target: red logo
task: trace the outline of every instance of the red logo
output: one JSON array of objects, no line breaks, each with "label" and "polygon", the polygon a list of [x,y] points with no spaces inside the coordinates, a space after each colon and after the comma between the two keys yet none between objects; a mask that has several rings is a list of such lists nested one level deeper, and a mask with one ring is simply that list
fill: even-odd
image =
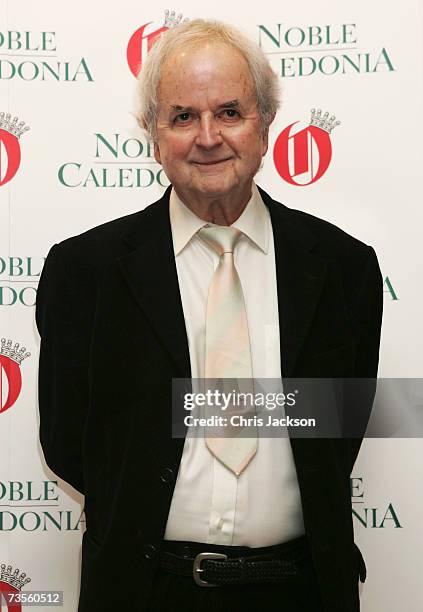
[{"label": "red logo", "polygon": [[23,586],[24,586],[31,581],[24,572],[19,575],[19,569],[16,569],[12,574],[12,565],[1,564],[0,583],[0,612],[2,608],[1,603],[3,599],[6,603],[7,609],[8,612],[21,612],[22,608],[22,604],[19,601],[19,594]]},{"label": "red logo", "polygon": [[130,39],[127,48],[127,59],[128,65],[133,75],[137,77],[147,53],[150,51],[154,43],[159,35],[169,28],[162,27],[149,33],[145,34],[145,29],[153,22],[149,22],[137,29]]},{"label": "red logo", "polygon": [[328,111],[322,116],[321,110],[312,109],[312,115],[310,123],[307,127],[300,129],[293,128],[301,122],[293,122],[283,130],[276,140],[273,154],[275,166],[279,174],[286,182],[296,186],[305,186],[313,183],[320,179],[328,168],[332,157],[332,147],[330,134],[335,127],[341,123],[335,120],[335,116],[329,117]]},{"label": "red logo", "polygon": [[188,19],[182,20],[182,14],[180,13],[176,16],[175,11],[169,12],[169,10],[165,10],[165,17],[163,26],[146,34],[145,33],[146,28],[154,22],[148,22],[135,31],[129,41],[127,48],[127,62],[132,73],[136,78],[141,69],[145,58],[159,36],[170,28],[174,27],[183,21],[187,21]]},{"label": "red logo", "polygon": [[21,159],[21,154],[19,140],[20,136],[25,132],[30,129],[23,121],[18,124],[18,118],[16,115],[11,122],[11,114],[2,112],[0,114],[0,186],[9,182],[15,175],[19,167]]},{"label": "red logo", "polygon": [[12,345],[12,341],[1,338],[0,361],[0,414],[10,408],[15,403],[19,396],[22,386],[21,363],[25,358],[31,356],[26,351],[26,347],[19,348],[19,343]]}]

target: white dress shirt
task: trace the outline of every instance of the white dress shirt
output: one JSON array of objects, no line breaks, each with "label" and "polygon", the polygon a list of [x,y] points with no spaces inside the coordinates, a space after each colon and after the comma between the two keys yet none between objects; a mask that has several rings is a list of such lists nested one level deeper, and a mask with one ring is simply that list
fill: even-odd
[{"label": "white dress shirt", "polygon": [[[257,453],[245,470],[238,477],[218,461],[207,448],[203,437],[186,437],[164,539],[193,541],[217,544],[256,547],[269,546],[287,541],[305,533],[298,483],[289,438],[262,438],[259,433]],[[251,346],[253,377],[281,379],[278,306],[273,235],[270,216],[254,183],[252,195],[242,214],[232,225],[243,232],[234,250],[234,260],[244,293]],[[172,188],[170,199],[170,218],[179,284],[188,339],[192,378],[204,378],[206,305],[209,285],[219,260],[218,254],[202,241],[195,233],[207,223],[195,215],[180,199]]]}]

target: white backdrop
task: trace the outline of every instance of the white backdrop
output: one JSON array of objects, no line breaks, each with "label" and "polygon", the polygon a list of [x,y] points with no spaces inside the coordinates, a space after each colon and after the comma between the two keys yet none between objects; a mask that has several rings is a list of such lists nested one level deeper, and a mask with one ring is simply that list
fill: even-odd
[{"label": "white backdrop", "polygon": [[[39,341],[34,322],[35,291],[45,256],[52,244],[103,222],[143,208],[158,197],[167,183],[133,117],[135,80],[131,70],[147,54],[148,38],[162,26],[165,6],[158,2],[150,6],[129,0],[113,3],[76,1],[65,6],[52,1],[0,0],[0,110],[27,123],[31,128],[18,139],[0,124],[0,336],[31,353],[20,365],[3,353],[0,357],[0,562],[27,573],[31,580],[24,590],[64,590],[66,612],[77,610],[83,499],[46,468],[39,446],[36,381]],[[278,200],[331,221],[375,248],[385,281],[385,304],[379,374],[385,377],[421,377],[423,341],[421,314],[423,292],[420,237],[422,224],[420,170],[422,81],[421,68],[423,23],[421,2],[413,0],[390,4],[383,1],[345,3],[301,0],[284,7],[269,1],[249,6],[216,0],[206,12],[191,0],[170,7],[190,18],[211,16],[237,25],[263,46],[283,86],[283,106],[271,128],[269,153],[256,181]],[[363,612],[418,612],[423,609],[421,580],[423,440],[366,440],[353,473],[352,488],[356,539],[363,551],[370,575],[362,590]],[[331,157],[325,173],[316,179],[316,169],[327,153],[328,136],[312,137],[308,127],[311,108],[321,108],[341,122],[330,135]],[[308,143],[302,150],[308,171],[294,177],[293,134],[306,130]],[[288,175],[280,175],[281,158],[273,154],[277,138],[289,159]],[[281,132],[296,121],[285,149]],[[144,39],[131,38],[142,26]]]}]

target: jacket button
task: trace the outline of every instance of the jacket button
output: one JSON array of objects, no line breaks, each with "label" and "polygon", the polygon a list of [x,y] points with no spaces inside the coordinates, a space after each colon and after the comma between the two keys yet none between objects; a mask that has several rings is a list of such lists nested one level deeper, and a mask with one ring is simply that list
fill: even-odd
[{"label": "jacket button", "polygon": [[155,546],[150,544],[148,544],[144,546],[144,557],[149,560],[151,560],[155,558],[157,553],[157,550]]},{"label": "jacket button", "polygon": [[167,484],[172,482],[174,479],[174,473],[172,469],[168,467],[165,467],[161,473],[160,477],[161,481]]}]

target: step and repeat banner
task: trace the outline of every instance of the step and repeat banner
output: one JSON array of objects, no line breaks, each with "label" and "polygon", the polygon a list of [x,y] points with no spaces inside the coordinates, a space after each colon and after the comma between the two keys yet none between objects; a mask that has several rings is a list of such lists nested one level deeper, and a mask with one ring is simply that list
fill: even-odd
[{"label": "step and repeat banner", "polygon": [[[322,0],[284,4],[266,1],[259,5],[217,0],[207,9],[187,0],[174,7],[124,0],[117,3],[75,1],[67,6],[48,0],[0,0],[0,590],[10,586],[18,591],[64,591],[63,611],[72,612],[77,609],[81,538],[85,525],[82,497],[46,467],[38,441],[37,370],[39,343],[34,318],[37,285],[47,252],[53,244],[99,224],[146,207],[162,194],[169,181],[153,156],[152,146],[134,119],[136,77],[157,37],[164,31],[166,8],[188,18],[206,17],[220,19],[240,27],[263,48],[281,82],[283,104],[271,128],[269,150],[256,181],[279,201],[330,221],[375,248],[384,278],[384,314],[379,375],[390,379],[422,376],[422,191],[420,179],[422,76],[421,69],[423,24],[421,3],[415,0],[342,3]],[[421,581],[423,541],[423,443],[422,439],[365,439],[351,481],[355,536],[367,562],[368,578],[360,593],[363,612],[418,612],[423,609],[423,591]],[[127,571],[124,559],[116,559],[116,571]]]}]

